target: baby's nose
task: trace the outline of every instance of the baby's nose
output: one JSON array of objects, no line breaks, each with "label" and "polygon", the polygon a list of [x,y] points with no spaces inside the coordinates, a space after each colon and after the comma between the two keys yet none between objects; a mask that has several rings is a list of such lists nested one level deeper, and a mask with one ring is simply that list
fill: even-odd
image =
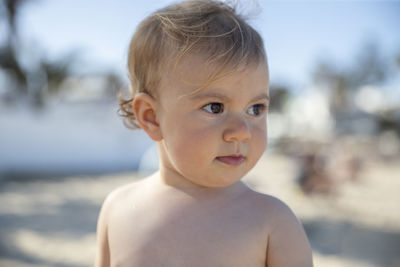
[{"label": "baby's nose", "polygon": [[242,116],[238,115],[231,118],[227,124],[226,128],[224,129],[223,136],[224,141],[229,142],[238,141],[245,142],[243,141],[248,141],[251,137],[251,133],[248,121]]}]

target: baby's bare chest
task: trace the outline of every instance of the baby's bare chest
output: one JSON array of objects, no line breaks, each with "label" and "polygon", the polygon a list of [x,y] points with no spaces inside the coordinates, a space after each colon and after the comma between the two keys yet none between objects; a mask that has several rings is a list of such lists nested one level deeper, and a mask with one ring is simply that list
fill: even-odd
[{"label": "baby's bare chest", "polygon": [[195,211],[190,209],[162,210],[155,209],[146,211],[140,210],[134,211],[127,216],[127,214],[116,214],[110,221],[108,234],[111,258],[111,264],[115,266],[234,266],[265,266],[265,260],[267,245],[267,234],[261,221],[248,210],[240,211],[240,209],[216,209]]}]

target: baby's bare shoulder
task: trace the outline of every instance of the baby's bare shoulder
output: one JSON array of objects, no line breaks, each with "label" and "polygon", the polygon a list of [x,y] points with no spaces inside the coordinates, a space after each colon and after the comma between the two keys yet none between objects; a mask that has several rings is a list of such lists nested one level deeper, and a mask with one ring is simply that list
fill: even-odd
[{"label": "baby's bare shoulder", "polygon": [[106,197],[103,203],[102,208],[102,209],[107,210],[111,210],[120,209],[124,207],[126,206],[120,204],[125,203],[132,201],[132,198],[136,197],[138,193],[142,191],[141,188],[145,187],[144,179],[140,179],[142,180],[135,181],[118,187],[112,190]]},{"label": "baby's bare shoulder", "polygon": [[312,266],[311,248],[310,247],[302,225],[293,212],[284,202],[273,196],[254,192],[252,199],[252,204],[262,220],[264,221],[264,226],[267,231],[268,239],[268,248],[267,252],[268,266]]},{"label": "baby's bare shoulder", "polygon": [[127,198],[137,195],[137,193],[141,192],[144,186],[145,187],[146,186],[147,178],[140,178],[140,179],[118,187],[112,190],[108,195],[106,199],[107,201],[114,202],[124,200]]},{"label": "baby's bare shoulder", "polygon": [[281,200],[276,197],[266,194],[254,191],[250,191],[247,197],[249,199],[249,203],[253,208],[254,211],[259,213],[264,216],[268,217],[268,221],[277,220],[283,217],[292,217],[294,220],[296,217],[290,208]]},{"label": "baby's bare shoulder", "polygon": [[282,229],[286,228],[293,229],[303,229],[298,219],[294,213],[288,205],[281,200],[276,197],[266,194],[252,191],[247,194],[242,202],[247,204],[240,209],[247,210],[250,214],[247,215],[259,222],[267,233],[269,235],[276,232],[277,229]]}]

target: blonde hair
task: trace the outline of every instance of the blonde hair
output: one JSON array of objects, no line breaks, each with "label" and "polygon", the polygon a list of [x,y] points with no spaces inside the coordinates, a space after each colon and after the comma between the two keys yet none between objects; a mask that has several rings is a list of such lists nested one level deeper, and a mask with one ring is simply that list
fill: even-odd
[{"label": "blonde hair", "polygon": [[130,82],[130,98],[124,99],[120,96],[120,115],[125,118],[124,124],[130,128],[140,128],[136,121],[132,108],[132,103],[136,93],[143,92],[153,95],[159,87],[162,72],[166,70],[166,62],[177,62],[189,53],[200,54],[206,61],[214,63],[220,66],[216,72],[214,78],[228,66],[232,69],[252,63],[259,63],[267,60],[262,39],[258,32],[253,28],[236,12],[235,8],[223,2],[210,0],[191,0],[168,6],[153,13],[141,22],[131,40],[129,47],[127,64]]}]

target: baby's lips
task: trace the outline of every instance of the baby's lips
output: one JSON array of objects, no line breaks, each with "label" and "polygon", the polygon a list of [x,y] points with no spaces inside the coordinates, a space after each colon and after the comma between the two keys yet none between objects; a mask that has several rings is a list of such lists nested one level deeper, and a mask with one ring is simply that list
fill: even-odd
[{"label": "baby's lips", "polygon": [[218,160],[226,164],[234,166],[240,165],[245,159],[245,157],[241,155],[232,155],[230,156],[225,156],[217,157],[217,161]]}]

